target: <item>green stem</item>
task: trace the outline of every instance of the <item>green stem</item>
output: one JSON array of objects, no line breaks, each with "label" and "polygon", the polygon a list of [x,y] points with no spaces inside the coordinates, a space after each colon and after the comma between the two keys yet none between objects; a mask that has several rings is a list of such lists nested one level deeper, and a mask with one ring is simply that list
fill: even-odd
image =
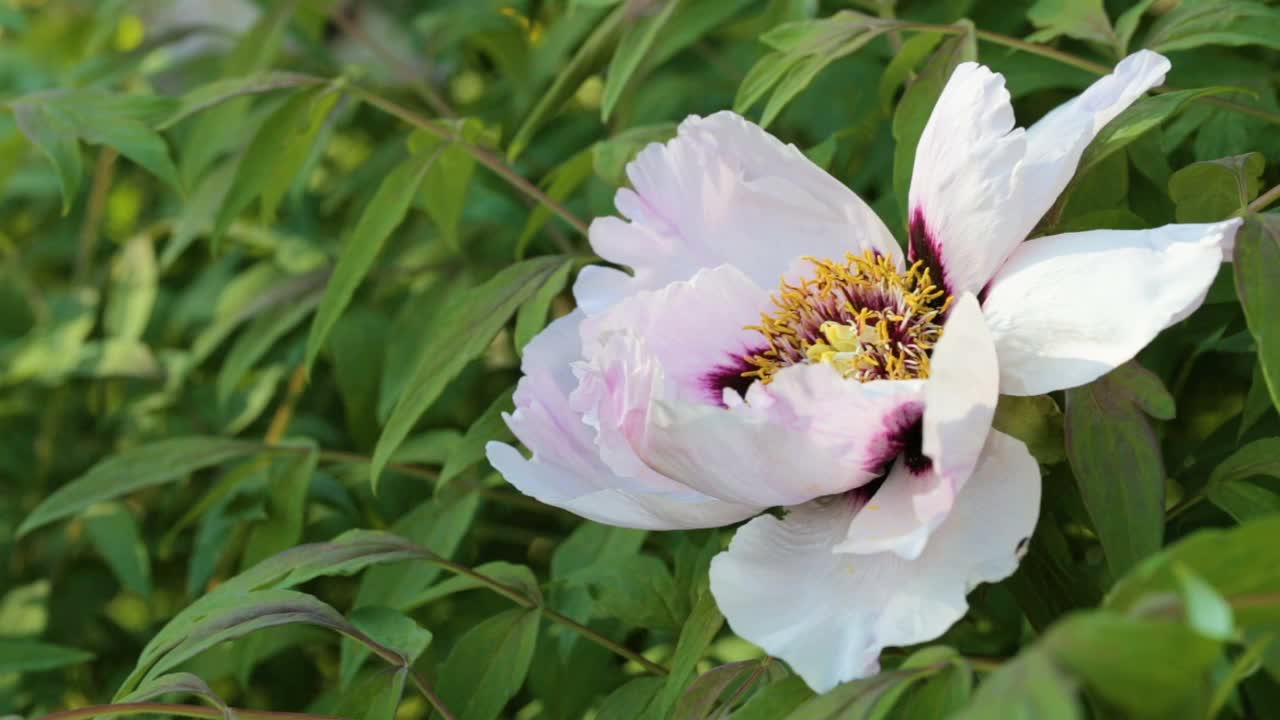
[{"label": "green stem", "polygon": [[1276,185],[1247,205],[1247,212],[1254,213],[1260,212],[1265,209],[1280,198],[1280,185]]},{"label": "green stem", "polygon": [[346,90],[367,103],[416,127],[446,140],[454,142],[477,161],[501,177],[518,190],[549,209],[586,238],[588,231],[587,224],[562,205],[504,163],[499,157],[488,150],[464,140],[458,133],[388,99],[355,85],[345,85]]},{"label": "green stem", "polygon": [[450,711],[441,698],[437,695],[433,689],[421,675],[410,668],[407,668],[409,678],[414,685],[440,715],[445,720],[457,720],[457,716]]},{"label": "green stem", "polygon": [[[149,714],[220,720],[224,717],[223,711],[217,708],[180,704],[139,702],[88,706],[52,713],[44,716],[39,720],[86,720],[100,716],[109,716]],[[231,710],[242,720],[346,720],[340,717],[303,713],[265,711],[235,708]]]},{"label": "green stem", "polygon": [[658,675],[666,675],[669,671],[664,667],[647,659],[640,654],[620,644],[571,618],[544,606],[538,601],[494,578],[490,577],[471,568],[451,561],[429,552],[423,552],[425,558],[451,572],[470,578],[522,607],[532,610],[538,609],[546,619],[571,629],[590,640],[620,656],[639,664],[651,673]]}]

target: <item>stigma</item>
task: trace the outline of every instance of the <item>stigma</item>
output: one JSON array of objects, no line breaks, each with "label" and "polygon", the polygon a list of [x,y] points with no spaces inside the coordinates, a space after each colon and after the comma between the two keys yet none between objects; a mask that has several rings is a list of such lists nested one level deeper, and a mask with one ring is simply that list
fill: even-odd
[{"label": "stigma", "polygon": [[880,379],[909,379],[929,377],[929,356],[942,334],[942,322],[953,300],[931,277],[931,272],[921,260],[901,272],[891,258],[868,251],[862,255],[847,254],[843,261],[806,257],[814,269],[795,285],[784,278],[772,298],[774,309],[762,315],[760,324],[747,327],[763,335],[769,348],[743,359],[754,369],[744,372],[743,377],[757,378],[767,384],[781,368],[800,363],[831,364],[843,377],[863,382]]}]

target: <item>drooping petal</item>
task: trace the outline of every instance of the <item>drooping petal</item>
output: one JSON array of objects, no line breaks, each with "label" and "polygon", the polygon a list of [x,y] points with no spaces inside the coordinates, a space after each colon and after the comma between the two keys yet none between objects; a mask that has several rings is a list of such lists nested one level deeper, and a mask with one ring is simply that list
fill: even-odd
[{"label": "drooping petal", "polygon": [[670,529],[720,526],[751,517],[759,508],[742,507],[708,497],[644,467],[632,477],[620,476],[601,460],[593,432],[569,406],[568,395],[578,383],[569,367],[580,356],[579,327],[584,315],[576,311],[552,323],[526,347],[523,363],[524,374],[515,393],[516,411],[505,416],[509,427],[534,456],[528,460],[510,445],[494,442],[485,447],[491,464],[518,490],[543,502],[563,508],[587,518],[614,525],[651,529]]},{"label": "drooping petal", "polygon": [[933,354],[932,371],[925,390],[925,407],[922,422],[922,449],[927,463],[907,457],[899,460],[862,512],[853,519],[839,551],[863,554],[891,551],[909,560],[920,556],[932,532],[942,523],[974,469],[987,438],[998,397],[998,372],[995,349],[976,299],[967,293],[957,301],[948,318],[942,337]]},{"label": "drooping petal", "polygon": [[1155,229],[1131,231],[1090,231],[1038,238],[1021,245],[991,282],[982,307],[994,339],[1000,367],[1000,392],[1015,395],[1041,394],[1090,382],[1131,358],[1165,328],[1192,313],[1203,300],[1241,220],[1235,219],[1221,223],[1169,225]]},{"label": "drooping petal", "polygon": [[949,293],[978,292],[1000,261],[1031,228],[1019,214],[1023,210],[1011,204],[1016,179],[1015,170],[1027,151],[1024,130],[1014,128],[1014,116],[1003,77],[976,63],[963,63],[956,68],[936,103],[917,146],[909,195],[909,247],[912,259],[924,260],[940,277]]},{"label": "drooping petal", "polygon": [[770,384],[754,383],[744,397],[726,408],[684,403],[656,403],[637,452],[648,465],[706,494],[739,504],[763,506],[790,506],[864,485],[882,474],[887,463],[902,451],[905,431],[919,421],[923,408],[923,380],[882,380],[860,383],[845,379],[828,364],[789,366],[778,373]]},{"label": "drooping petal", "polygon": [[676,138],[665,144],[654,144],[641,151],[627,169],[633,188],[619,190],[614,203],[629,222],[616,218],[596,219],[590,229],[591,245],[605,260],[633,268],[635,278],[613,289],[615,298],[690,278],[697,270],[732,263],[763,287],[772,287],[794,258],[805,255],[837,258],[871,249],[891,256],[898,249],[886,227],[863,201],[791,145],[786,145],[752,123],[730,112],[721,112],[705,118],[692,116],[681,124]]},{"label": "drooping petal", "polygon": [[1020,441],[994,431],[987,441],[979,465],[952,510],[918,559],[906,560],[896,554],[854,555],[834,552],[857,508],[847,497],[826,498],[791,509],[783,520],[764,514],[739,529],[728,550],[712,560],[711,590],[734,632],[787,662],[813,688],[822,693],[839,683],[877,672],[879,652],[886,647],[916,644],[936,638],[967,612],[966,594],[979,583],[999,581],[1012,573],[1035,524],[1039,509],[1040,481],[1038,466]]},{"label": "drooping petal", "polygon": [[1014,119],[1002,77],[971,63],[958,66],[934,109],[917,149],[910,199],[910,237],[913,256],[929,260],[932,252],[951,292],[979,292],[1018,243],[1025,239],[1071,180],[1084,150],[1101,129],[1150,88],[1162,83],[1170,64],[1164,57],[1143,49],[1120,62],[1112,73],[1096,81],[1080,95],[1055,109],[1027,130],[1013,129]]}]

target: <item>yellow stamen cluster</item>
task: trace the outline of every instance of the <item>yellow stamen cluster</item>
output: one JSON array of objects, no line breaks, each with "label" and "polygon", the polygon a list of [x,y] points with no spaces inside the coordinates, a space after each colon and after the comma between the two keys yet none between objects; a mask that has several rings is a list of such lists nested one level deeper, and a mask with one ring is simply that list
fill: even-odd
[{"label": "yellow stamen cluster", "polygon": [[830,363],[844,377],[858,380],[926,378],[929,374],[929,353],[942,334],[942,319],[952,300],[932,279],[923,262],[917,261],[905,273],[898,270],[890,258],[868,251],[862,256],[847,254],[844,262],[808,258],[816,271],[797,285],[783,280],[773,299],[776,310],[762,316],[761,324],[747,328],[757,330],[768,340],[769,348],[744,360],[756,368],[742,374],[768,382],[783,367],[802,362]]}]

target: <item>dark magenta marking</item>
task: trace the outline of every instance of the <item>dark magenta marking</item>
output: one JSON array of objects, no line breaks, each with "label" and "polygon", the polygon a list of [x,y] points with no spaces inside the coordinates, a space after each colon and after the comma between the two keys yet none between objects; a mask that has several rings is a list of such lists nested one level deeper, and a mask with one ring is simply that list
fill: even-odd
[{"label": "dark magenta marking", "polygon": [[924,409],[923,403],[914,400],[897,407],[882,420],[882,428],[873,438],[869,445],[869,458],[865,466],[868,472],[887,473],[891,463],[909,448],[913,432],[918,434]]},{"label": "dark magenta marking", "polygon": [[763,348],[744,350],[741,354],[730,355],[727,361],[715,366],[703,375],[703,382],[710,400],[713,404],[725,407],[722,390],[729,388],[744,398],[748,389],[757,377],[745,377],[743,373],[758,369],[744,359],[763,353],[768,347]]},{"label": "dark magenta marking", "polygon": [[954,294],[942,260],[941,246],[936,236],[928,226],[923,209],[918,207],[911,212],[908,230],[908,256],[911,261],[921,260],[931,272],[931,276],[949,295]]}]

